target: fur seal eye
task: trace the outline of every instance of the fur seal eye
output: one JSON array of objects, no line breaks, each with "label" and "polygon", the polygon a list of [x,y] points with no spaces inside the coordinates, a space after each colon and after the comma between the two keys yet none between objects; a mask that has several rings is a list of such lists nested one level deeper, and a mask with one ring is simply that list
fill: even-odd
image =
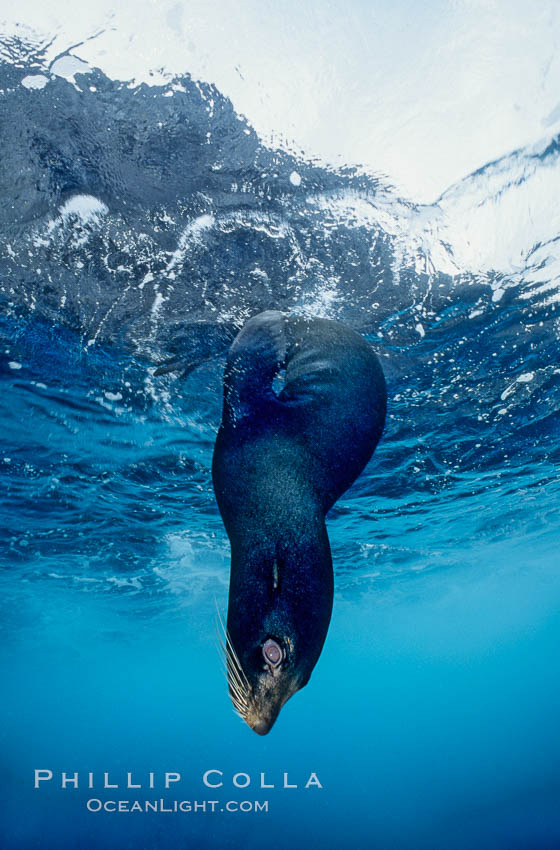
[{"label": "fur seal eye", "polygon": [[283,659],[283,651],[277,642],[272,639],[268,639],[264,644],[262,648],[263,655],[266,662],[273,667],[277,667]]}]

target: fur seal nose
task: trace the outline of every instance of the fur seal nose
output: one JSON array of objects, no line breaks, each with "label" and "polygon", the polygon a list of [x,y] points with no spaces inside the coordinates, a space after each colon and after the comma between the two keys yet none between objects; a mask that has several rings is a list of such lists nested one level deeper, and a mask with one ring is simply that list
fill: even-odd
[{"label": "fur seal nose", "polygon": [[251,725],[252,730],[261,736],[265,736],[269,732],[272,727],[273,723],[265,720],[259,720]]}]

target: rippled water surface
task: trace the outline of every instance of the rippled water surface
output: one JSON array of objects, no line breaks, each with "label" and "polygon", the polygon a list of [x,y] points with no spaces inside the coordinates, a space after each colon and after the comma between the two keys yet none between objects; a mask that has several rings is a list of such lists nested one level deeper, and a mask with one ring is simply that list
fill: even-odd
[{"label": "rippled water surface", "polygon": [[[558,528],[560,387],[557,192],[560,181],[558,137],[510,152],[450,187],[433,205],[414,203],[365,170],[327,165],[264,142],[215,85],[184,75],[156,84],[120,82],[74,58],[70,71],[48,64],[43,43],[6,37],[0,69],[3,207],[0,213],[1,544],[3,697],[2,848],[188,847],[537,848],[560,847],[559,620]],[[382,359],[390,400],[385,435],[366,470],[327,518],[335,568],[335,613],[325,649],[309,685],[289,703],[268,738],[259,740],[232,714],[215,642],[215,611],[226,606],[230,553],[211,487],[210,463],[221,408],[222,330],[270,307],[344,320],[368,337]],[[219,800],[215,813],[91,813],[85,805],[90,798]],[[140,777],[178,770],[183,781],[171,789],[123,790],[127,770]],[[195,353],[206,359],[190,376],[153,375],[159,362]],[[269,801],[269,812],[222,812],[227,800]],[[87,771],[118,778],[119,790],[87,789]],[[207,769],[223,770],[225,787],[210,792],[200,778]],[[60,788],[60,771],[79,772],[79,788]],[[33,789],[33,769],[53,770],[53,780]],[[247,789],[234,788],[229,778],[240,771],[252,777]],[[303,788],[312,771],[324,787]],[[275,789],[259,788],[262,771]]]}]

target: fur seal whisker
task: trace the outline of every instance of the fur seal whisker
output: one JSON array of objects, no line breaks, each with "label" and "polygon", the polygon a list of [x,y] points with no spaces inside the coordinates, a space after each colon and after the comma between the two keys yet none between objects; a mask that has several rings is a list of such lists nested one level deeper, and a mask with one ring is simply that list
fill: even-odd
[{"label": "fur seal whisker", "polygon": [[227,643],[226,656],[228,660],[232,663],[239,678],[247,690],[249,689],[249,683],[245,674],[234,647],[228,632],[226,631],[226,639]]},{"label": "fur seal whisker", "polygon": [[[241,718],[245,720],[248,712],[248,704],[249,684],[240,663],[227,629],[215,600],[217,619],[216,628],[218,640],[223,652],[222,659],[225,655],[225,670],[231,697],[234,708]],[[218,630],[218,624],[225,639],[225,643],[221,634]]]},{"label": "fur seal whisker", "polygon": [[248,692],[242,681],[239,678],[236,671],[228,665],[227,671],[228,673],[228,682],[231,690],[244,701],[246,701],[248,696]]},{"label": "fur seal whisker", "polygon": [[216,614],[215,629],[218,649],[221,656],[233,706],[235,712],[242,720],[246,721],[248,710],[248,684],[241,679],[243,672],[239,665],[239,661],[231,643],[217,604],[217,600],[215,598]]}]

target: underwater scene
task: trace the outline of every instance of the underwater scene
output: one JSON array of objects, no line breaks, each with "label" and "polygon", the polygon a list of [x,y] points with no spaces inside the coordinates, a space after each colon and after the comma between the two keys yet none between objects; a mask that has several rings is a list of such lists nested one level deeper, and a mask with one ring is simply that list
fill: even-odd
[{"label": "underwater scene", "polygon": [[[237,9],[192,1],[88,10],[43,20],[30,1],[1,23],[0,64],[0,334],[1,782],[0,847],[4,850],[165,850],[169,848],[371,850],[552,850],[560,847],[560,527],[560,103],[559,8],[547,1],[533,18],[528,3],[429,3],[423,13],[411,3],[313,2],[307,9],[243,1]],[[232,708],[222,643],[228,604],[230,547],[212,485],[212,456],[221,417],[226,350],[235,333],[254,315],[269,310],[335,320],[364,336],[378,356],[388,388],[385,428],[371,461],[326,515],[334,573],[334,609],[324,648],[308,683],[286,703],[269,735],[257,736]],[[143,71],[125,63],[142,53]]]}]

